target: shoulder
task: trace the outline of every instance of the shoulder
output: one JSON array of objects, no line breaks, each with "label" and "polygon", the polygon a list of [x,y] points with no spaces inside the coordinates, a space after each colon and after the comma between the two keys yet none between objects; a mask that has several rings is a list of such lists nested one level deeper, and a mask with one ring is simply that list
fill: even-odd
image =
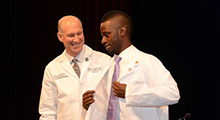
[{"label": "shoulder", "polygon": [[93,50],[93,54],[96,56],[98,56],[109,59],[112,58],[110,56],[104,53],[97,51]]},{"label": "shoulder", "polygon": [[133,46],[133,49],[134,53],[136,56],[137,57],[141,59],[145,58],[143,59],[150,59],[148,60],[152,59],[156,59],[158,58],[153,55],[148,53],[146,53],[140,50]]},{"label": "shoulder", "polygon": [[86,45],[84,45],[86,49],[86,52],[91,54],[93,57],[106,59],[110,59],[111,57],[108,55],[104,53],[94,50],[88,46]]},{"label": "shoulder", "polygon": [[139,60],[145,64],[150,64],[148,65],[155,63],[156,62],[157,63],[161,63],[161,61],[155,56],[151,54],[147,53],[144,52],[139,50],[135,47],[132,49],[134,49],[136,56],[134,57],[138,57],[136,58],[141,59]]},{"label": "shoulder", "polygon": [[47,64],[46,69],[49,69],[54,67],[58,65],[59,62],[60,64],[60,61],[64,60],[65,55],[64,57],[65,51],[65,49],[63,53],[59,55]]}]

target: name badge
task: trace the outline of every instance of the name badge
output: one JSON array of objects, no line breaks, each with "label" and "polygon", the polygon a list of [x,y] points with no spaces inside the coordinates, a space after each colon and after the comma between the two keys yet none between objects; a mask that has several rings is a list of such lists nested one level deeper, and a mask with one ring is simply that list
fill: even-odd
[{"label": "name badge", "polygon": [[88,72],[97,73],[102,70],[102,67],[96,67],[92,68],[88,68]]},{"label": "name badge", "polygon": [[69,76],[64,73],[60,73],[62,74],[54,75],[54,79],[61,79]]}]

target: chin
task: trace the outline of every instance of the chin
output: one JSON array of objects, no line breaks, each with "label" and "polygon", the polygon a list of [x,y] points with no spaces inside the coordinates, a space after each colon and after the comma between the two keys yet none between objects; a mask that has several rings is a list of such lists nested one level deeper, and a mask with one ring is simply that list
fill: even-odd
[{"label": "chin", "polygon": [[72,47],[68,50],[69,52],[69,54],[70,52],[72,56],[75,57],[76,56],[81,52],[82,48],[83,47]]},{"label": "chin", "polygon": [[112,51],[108,51],[110,55],[114,55],[115,53]]},{"label": "chin", "polygon": [[78,53],[82,50],[82,46],[76,46],[78,47],[73,47],[72,50],[73,52],[77,52]]}]

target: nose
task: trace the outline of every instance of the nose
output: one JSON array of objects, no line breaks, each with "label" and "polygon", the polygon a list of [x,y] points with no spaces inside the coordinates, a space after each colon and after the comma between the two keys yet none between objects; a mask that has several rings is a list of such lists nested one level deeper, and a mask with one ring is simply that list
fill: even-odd
[{"label": "nose", "polygon": [[75,35],[73,39],[73,41],[77,43],[78,41],[79,43],[79,39],[78,35]]},{"label": "nose", "polygon": [[105,45],[105,44],[107,41],[103,36],[102,39],[101,44]]}]

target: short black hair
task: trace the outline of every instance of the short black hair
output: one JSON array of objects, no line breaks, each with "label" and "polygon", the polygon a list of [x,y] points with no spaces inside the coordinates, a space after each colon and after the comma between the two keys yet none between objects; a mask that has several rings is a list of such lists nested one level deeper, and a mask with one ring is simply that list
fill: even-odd
[{"label": "short black hair", "polygon": [[108,11],[110,12],[105,13],[101,20],[101,23],[105,22],[110,19],[114,18],[118,16],[122,16],[126,18],[128,21],[128,23],[130,27],[130,38],[132,36],[133,32],[133,22],[130,16],[127,14],[121,11],[117,10],[111,10],[113,11]]}]

